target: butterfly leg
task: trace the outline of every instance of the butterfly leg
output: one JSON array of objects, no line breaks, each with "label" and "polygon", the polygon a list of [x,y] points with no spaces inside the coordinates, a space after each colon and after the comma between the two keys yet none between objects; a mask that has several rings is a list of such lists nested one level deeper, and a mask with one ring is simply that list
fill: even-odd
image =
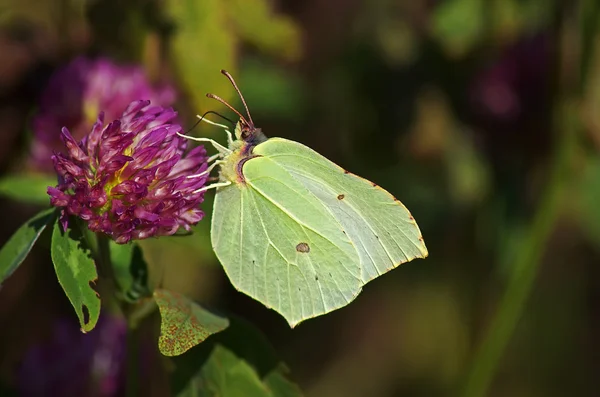
[{"label": "butterfly leg", "polygon": [[193,192],[194,194],[206,191],[210,189],[221,187],[223,187],[231,185],[232,182],[228,181],[224,182],[220,182],[209,185],[199,189]]},{"label": "butterfly leg", "polygon": [[[196,178],[204,176],[210,174],[210,173],[214,167],[224,162],[222,161],[215,161],[214,163],[209,166],[206,170],[198,174],[192,175],[187,176],[186,178]],[[210,163],[210,158],[209,161]]]},{"label": "butterfly leg", "polygon": [[231,147],[233,143],[233,138],[231,132],[230,133],[229,129],[225,129],[225,130],[227,134],[228,147]]},{"label": "butterfly leg", "polygon": [[200,120],[215,126],[218,126],[228,131],[228,126],[227,126],[223,124],[217,123],[205,117],[199,116],[201,115],[196,115],[196,117],[200,119]]},{"label": "butterfly leg", "polygon": [[227,134],[227,138],[228,146],[230,147],[233,142],[233,138],[228,126],[212,121],[199,115],[196,116],[201,120],[212,125],[218,126],[224,129]]},{"label": "butterfly leg", "polygon": [[219,153],[216,154],[212,156],[207,159],[207,163],[211,163],[216,160],[222,157],[223,156]]},{"label": "butterfly leg", "polygon": [[223,146],[217,142],[211,139],[207,138],[194,137],[186,135],[179,133],[177,133],[179,136],[192,140],[199,142],[207,142],[211,144],[221,155],[227,155],[233,152],[229,149]]}]

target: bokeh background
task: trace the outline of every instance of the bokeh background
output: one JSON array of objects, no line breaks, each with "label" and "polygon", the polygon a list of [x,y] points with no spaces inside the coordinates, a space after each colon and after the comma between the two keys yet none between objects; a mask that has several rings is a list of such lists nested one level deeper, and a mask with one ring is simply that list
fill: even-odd
[{"label": "bokeh background", "polygon": [[[178,95],[174,106],[185,129],[194,125],[196,115],[213,109],[233,118],[231,111],[203,96],[210,91],[242,107],[220,69],[228,69],[237,79],[257,125],[268,135],[301,141],[349,170],[384,186],[410,209],[422,229],[430,258],[409,262],[367,285],[355,303],[290,330],[283,318],[233,289],[211,250],[209,238],[211,199],[203,203],[207,214],[192,236],[145,241],[144,247],[153,283],[189,294],[204,305],[235,313],[253,323],[266,335],[307,396],[319,397],[366,396],[597,396],[600,365],[600,77],[600,3],[594,0],[308,0],[303,2],[288,0],[0,0],[0,172],[4,178],[28,172],[35,114],[52,75],[78,56],[111,58],[114,62],[141,65],[151,82],[173,84]],[[42,243],[0,290],[0,395],[120,396],[123,327],[107,315],[90,335],[80,334],[74,312],[56,280],[46,246]],[[0,199],[0,243],[4,243],[22,222],[41,208],[6,196]],[[156,359],[150,351],[143,395],[168,396]],[[219,129],[199,125],[192,134],[225,141]],[[146,335],[153,347],[155,334]]]}]

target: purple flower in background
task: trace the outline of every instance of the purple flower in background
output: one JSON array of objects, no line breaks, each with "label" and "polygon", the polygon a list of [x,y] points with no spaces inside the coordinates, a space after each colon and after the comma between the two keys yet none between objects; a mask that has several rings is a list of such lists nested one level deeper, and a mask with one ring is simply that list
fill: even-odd
[{"label": "purple flower in background", "polygon": [[545,112],[546,108],[546,100],[549,96],[549,86],[548,82],[551,51],[550,42],[548,36],[544,34],[537,35],[523,39],[506,49],[496,61],[477,74],[470,89],[470,101],[478,124],[484,125],[491,130],[503,129],[510,131],[514,131],[516,125],[532,115]]},{"label": "purple flower in background", "polygon": [[175,99],[175,92],[170,86],[154,87],[150,84],[143,70],[139,66],[125,65],[117,65],[106,59],[91,60],[84,58],[77,58],[52,77],[41,97],[38,114],[34,117],[32,126],[34,134],[31,157],[32,166],[39,170],[50,171],[52,166],[51,158],[53,151],[64,150],[60,137],[61,127],[67,127],[74,137],[79,140],[90,131],[99,112],[103,111],[107,120],[114,120],[119,118],[128,105],[135,100],[150,100],[153,104],[166,107],[172,105]]},{"label": "purple flower in background", "polygon": [[181,227],[187,230],[201,220],[204,214],[198,207],[204,197],[203,187],[208,177],[206,151],[201,145],[184,154],[188,142],[177,134],[182,131],[180,126],[172,123],[177,114],[173,110],[151,105],[149,101],[135,101],[130,104],[121,117],[105,126],[103,113],[99,116],[90,133],[77,143],[67,128],[63,128],[61,136],[66,148],[66,154],[56,153],[52,158],[59,180],[58,186],[48,188],[52,206],[63,208],[61,222],[66,230],[68,215],[74,215],[86,221],[90,230],[105,233],[119,243],[156,236],[172,235]]},{"label": "purple flower in background", "polygon": [[56,323],[50,340],[36,345],[29,349],[23,358],[18,371],[19,396],[74,396],[107,397],[116,395],[123,387],[126,335],[127,327],[124,319],[105,313],[100,317],[94,333],[82,334],[75,325],[65,319],[60,319]]}]

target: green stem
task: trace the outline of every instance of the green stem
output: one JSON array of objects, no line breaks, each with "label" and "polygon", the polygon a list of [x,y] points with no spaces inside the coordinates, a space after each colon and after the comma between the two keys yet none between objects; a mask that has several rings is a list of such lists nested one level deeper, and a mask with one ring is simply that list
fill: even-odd
[{"label": "green stem", "polygon": [[[108,237],[102,234],[98,233],[96,235],[96,247],[98,259],[98,264],[101,275],[107,279],[110,280],[111,284],[115,284],[116,282],[110,254],[110,250],[109,241]],[[115,288],[115,285],[110,286]]]},{"label": "green stem", "polygon": [[[557,137],[550,176],[542,195],[540,204],[515,260],[508,282],[507,288],[499,304],[499,308],[489,327],[488,332],[473,360],[473,366],[468,376],[462,397],[481,397],[485,395],[493,378],[497,366],[523,312],[534,283],[539,265],[548,239],[554,228],[555,223],[560,213],[562,201],[568,187],[571,161],[576,150],[577,133],[580,128],[577,112],[577,100],[561,100],[559,95],[569,95],[570,81],[562,75],[558,85],[556,105],[554,107],[557,118]],[[565,27],[562,23],[558,40],[563,40],[567,33],[562,31]],[[563,61],[560,51],[558,58],[559,62]],[[570,97],[575,98],[578,96],[574,93]]]},{"label": "green stem", "polygon": [[[139,332],[135,327],[131,325],[130,308],[126,302],[119,300],[121,310],[127,319],[128,324],[126,345],[127,343],[127,360],[126,396],[138,396],[139,386],[138,379],[139,375],[138,360]],[[117,283],[110,254],[110,242],[108,237],[99,233],[96,236],[96,244],[99,270],[103,277],[107,279],[113,292],[117,290]]]},{"label": "green stem", "polygon": [[501,301],[496,315],[489,326],[489,331],[474,359],[473,367],[468,377],[465,389],[462,395],[466,397],[475,397],[484,396],[492,379],[499,361],[512,335],[517,324],[523,313],[526,301],[532,289],[539,265],[545,246],[559,214],[562,200],[565,190],[564,172],[568,165],[567,160],[571,151],[570,144],[559,144],[560,153],[555,164],[552,176],[545,190],[542,201],[527,235],[522,244],[511,273],[507,288]]}]

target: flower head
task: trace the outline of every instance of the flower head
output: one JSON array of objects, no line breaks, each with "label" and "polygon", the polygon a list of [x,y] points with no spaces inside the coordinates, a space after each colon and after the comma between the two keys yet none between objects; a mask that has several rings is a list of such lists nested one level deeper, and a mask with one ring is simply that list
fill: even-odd
[{"label": "flower head", "polygon": [[79,140],[90,131],[100,110],[103,111],[107,120],[116,120],[132,101],[140,99],[149,100],[155,105],[164,106],[171,106],[175,99],[175,93],[171,86],[151,86],[142,68],[131,65],[118,65],[106,59],[93,60],[85,58],[78,58],[53,75],[41,97],[39,111],[33,120],[34,137],[31,156],[32,164],[37,170],[52,170],[51,158],[53,151],[62,151],[64,147],[61,142],[60,133],[62,127],[66,126],[75,139]]},{"label": "flower head", "polygon": [[171,123],[177,114],[172,110],[150,105],[150,101],[136,101],[131,103],[119,119],[104,126],[104,114],[100,114],[90,133],[77,143],[67,128],[63,128],[61,137],[66,148],[66,154],[56,152],[52,158],[59,180],[58,186],[48,188],[52,206],[63,208],[61,222],[66,230],[68,215],[74,215],[86,221],[90,230],[107,234],[118,243],[125,243],[132,239],[142,239],[153,236],[172,235],[182,226],[187,231],[205,215],[197,206],[203,201],[204,193],[199,191],[207,180],[207,161],[205,149],[200,145],[184,155],[187,143],[179,134],[181,126]]}]

